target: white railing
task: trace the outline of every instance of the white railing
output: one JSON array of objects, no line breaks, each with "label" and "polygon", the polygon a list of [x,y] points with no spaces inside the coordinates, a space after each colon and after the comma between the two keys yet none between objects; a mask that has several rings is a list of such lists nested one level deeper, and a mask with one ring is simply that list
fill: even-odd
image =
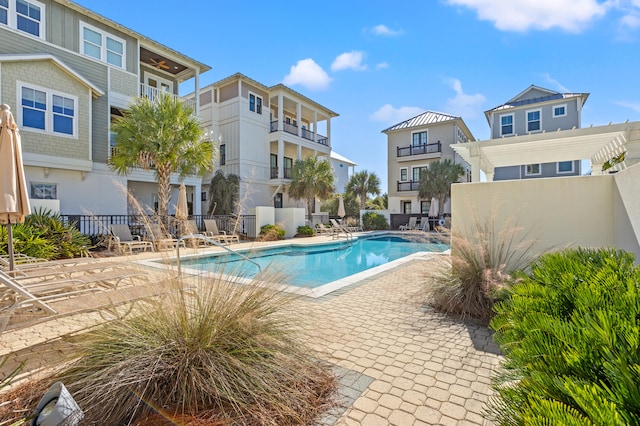
[{"label": "white railing", "polygon": [[148,98],[152,100],[163,94],[167,94],[173,97],[182,101],[186,105],[190,107],[195,111],[196,105],[195,100],[183,98],[174,94],[148,85],[140,82],[140,95]]}]

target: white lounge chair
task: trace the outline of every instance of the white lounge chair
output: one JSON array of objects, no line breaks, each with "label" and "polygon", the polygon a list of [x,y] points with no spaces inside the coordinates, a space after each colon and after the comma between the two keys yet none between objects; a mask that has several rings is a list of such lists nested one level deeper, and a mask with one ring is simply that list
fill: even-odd
[{"label": "white lounge chair", "polygon": [[412,230],[416,228],[417,218],[418,217],[410,217],[408,223],[404,225],[400,226],[400,230]]},{"label": "white lounge chair", "polygon": [[[159,251],[160,250],[171,249],[175,248],[178,243],[178,239],[174,238],[172,235],[165,231],[163,226],[160,224],[153,223],[148,225],[147,230],[147,236],[151,242],[153,242],[155,249]],[[184,241],[180,241],[181,246],[185,247]]]},{"label": "white lounge chair", "polygon": [[204,219],[204,222],[206,231],[206,235],[222,242],[225,243],[239,242],[240,240],[238,234],[227,234],[226,231],[220,231],[217,226],[217,222],[213,219]]},{"label": "white lounge chair", "polygon": [[145,251],[148,249],[154,252],[154,247],[152,241],[144,241],[138,236],[133,236],[128,225],[124,224],[112,224],[111,229],[112,237],[109,241],[108,249],[110,249],[115,244],[117,250],[122,253],[126,252],[133,253],[134,250],[140,250]]}]

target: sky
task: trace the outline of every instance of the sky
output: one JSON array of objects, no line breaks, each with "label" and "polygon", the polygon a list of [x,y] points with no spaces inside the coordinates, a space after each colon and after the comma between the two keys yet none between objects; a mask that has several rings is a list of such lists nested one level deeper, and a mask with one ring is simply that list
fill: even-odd
[{"label": "sky", "polygon": [[[387,141],[384,129],[429,110],[461,116],[477,140],[489,139],[489,127],[483,112],[508,101],[531,85],[561,92],[590,92],[582,113],[582,127],[640,120],[640,0],[395,0],[298,2],[260,1],[225,2],[193,0],[172,1],[156,0],[75,0],[79,4],[213,68],[199,77],[202,87],[239,72],[267,86],[282,83],[340,115],[330,121],[332,149],[356,163],[355,171],[375,172],[381,180],[383,193],[387,192]],[[191,81],[183,93],[194,90]]]}]

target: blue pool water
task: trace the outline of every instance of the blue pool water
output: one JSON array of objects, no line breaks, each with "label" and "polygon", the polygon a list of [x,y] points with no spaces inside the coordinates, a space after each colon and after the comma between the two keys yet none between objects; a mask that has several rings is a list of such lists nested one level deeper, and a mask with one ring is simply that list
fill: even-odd
[{"label": "blue pool water", "polygon": [[[243,254],[260,265],[263,271],[270,270],[283,273],[290,277],[287,284],[299,287],[314,288],[388,263],[418,252],[442,252],[449,249],[448,245],[437,241],[424,238],[408,239],[390,235],[365,238],[359,238],[349,242],[344,241],[314,246],[288,246],[252,251]],[[194,259],[183,259],[181,263],[183,268],[201,271],[222,272],[249,278],[253,277],[259,271],[256,265],[232,254],[226,254]]]}]

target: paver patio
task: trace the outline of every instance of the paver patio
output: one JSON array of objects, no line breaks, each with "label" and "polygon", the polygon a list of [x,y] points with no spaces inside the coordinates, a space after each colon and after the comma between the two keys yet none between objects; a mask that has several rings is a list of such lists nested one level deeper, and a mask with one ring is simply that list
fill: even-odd
[{"label": "paver patio", "polygon": [[[435,267],[438,254],[429,254],[420,259],[397,267],[317,299],[301,298],[294,301],[293,312],[299,319],[309,344],[326,360],[336,365],[336,372],[340,375],[342,407],[333,411],[318,422],[323,425],[490,425],[484,416],[484,408],[491,395],[490,378],[501,359],[498,348],[492,341],[490,332],[485,326],[446,317],[425,307],[418,295],[427,273]],[[27,327],[6,331],[0,338],[0,356],[8,354],[16,362],[27,357],[36,362],[31,369],[54,359],[65,345],[57,338],[68,333],[75,333],[84,326],[101,321],[95,313],[87,312],[78,317],[61,318]]]}]

